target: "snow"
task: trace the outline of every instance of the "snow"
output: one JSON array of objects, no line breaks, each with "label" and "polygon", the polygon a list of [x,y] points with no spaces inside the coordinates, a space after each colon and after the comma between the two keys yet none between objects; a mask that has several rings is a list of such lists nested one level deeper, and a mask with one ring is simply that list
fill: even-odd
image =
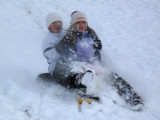
[{"label": "snow", "polygon": [[[16,0],[12,1],[6,0],[1,0],[0,3],[0,44],[0,56],[1,54],[0,64],[0,120],[54,120],[62,120],[66,119],[71,120],[78,120],[82,119],[93,120],[135,120],[160,120],[159,108],[160,94],[160,51],[160,33],[159,35],[160,27],[160,0],[99,0],[55,0]],[[42,41],[47,32],[45,24],[45,17],[47,13],[53,11],[59,13],[63,18],[65,30],[69,26],[70,20],[70,14],[76,10],[84,11],[88,17],[89,24],[97,33],[103,44],[102,56],[105,67],[106,70],[110,69],[116,72],[130,83],[143,98],[145,102],[145,107],[143,111],[137,112],[121,107],[113,103],[111,99],[117,99],[122,105],[123,101],[115,94],[117,93],[106,87],[105,91],[106,95],[102,99],[102,103],[93,102],[91,106],[86,103],[82,104],[82,112],[79,114],[77,107],[77,102],[71,93],[58,85],[50,85],[46,83],[38,83],[35,81],[36,77],[39,73],[47,72],[47,63],[41,52],[41,47]]]}]

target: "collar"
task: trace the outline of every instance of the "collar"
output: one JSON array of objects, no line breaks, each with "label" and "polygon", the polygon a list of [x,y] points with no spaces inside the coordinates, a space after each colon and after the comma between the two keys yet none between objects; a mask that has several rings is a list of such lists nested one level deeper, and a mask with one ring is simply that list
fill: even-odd
[{"label": "collar", "polygon": [[76,32],[76,35],[79,37],[86,37],[88,35],[88,31],[83,31],[85,32]]}]

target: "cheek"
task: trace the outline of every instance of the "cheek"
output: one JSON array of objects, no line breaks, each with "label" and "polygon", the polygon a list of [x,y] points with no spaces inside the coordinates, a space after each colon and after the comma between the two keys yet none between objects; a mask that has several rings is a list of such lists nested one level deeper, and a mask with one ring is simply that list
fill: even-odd
[{"label": "cheek", "polygon": [[78,29],[79,25],[74,25],[75,29]]},{"label": "cheek", "polygon": [[83,25],[87,28],[88,25],[86,24]]},{"label": "cheek", "polygon": [[87,24],[82,24],[81,27],[86,30],[87,26]]},{"label": "cheek", "polygon": [[54,25],[51,24],[49,27],[50,29],[54,29]]},{"label": "cheek", "polygon": [[85,29],[87,29],[87,25],[85,25]]}]

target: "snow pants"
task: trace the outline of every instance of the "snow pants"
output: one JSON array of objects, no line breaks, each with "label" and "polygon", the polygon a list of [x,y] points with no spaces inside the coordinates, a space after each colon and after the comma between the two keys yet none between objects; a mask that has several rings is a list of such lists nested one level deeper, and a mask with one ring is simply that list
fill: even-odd
[{"label": "snow pants", "polygon": [[53,74],[55,77],[57,82],[66,87],[69,88],[71,84],[71,78],[73,73],[71,71],[72,68],[70,67],[70,63],[66,62],[66,61],[62,59],[60,60],[56,63],[53,73]]}]

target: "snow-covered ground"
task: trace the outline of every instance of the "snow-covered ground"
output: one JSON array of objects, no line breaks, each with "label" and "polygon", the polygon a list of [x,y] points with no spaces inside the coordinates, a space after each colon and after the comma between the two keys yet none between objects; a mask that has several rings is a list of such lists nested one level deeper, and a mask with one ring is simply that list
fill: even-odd
[{"label": "snow-covered ground", "polygon": [[[160,0],[11,0],[1,0],[0,3],[0,79],[0,120],[67,120],[87,120],[136,120],[160,120],[160,109],[159,105],[160,99],[160,36]],[[110,99],[114,98],[115,94],[112,90],[106,89],[106,100],[104,96],[101,104],[94,102],[89,106],[86,102],[82,106],[82,111],[80,114],[77,109],[77,102],[70,92],[66,91],[60,85],[48,85],[45,83],[38,84],[35,80],[37,75],[43,72],[47,72],[47,63],[41,52],[41,44],[44,37],[47,33],[47,30],[45,24],[45,17],[47,13],[53,11],[59,13],[63,17],[65,30],[69,26],[70,20],[70,14],[76,10],[84,11],[87,15],[89,20],[89,24],[97,33],[103,44],[102,57],[104,62],[107,67],[104,69],[110,69],[118,73],[130,83],[143,98],[145,102],[145,107],[143,111],[139,112],[132,111],[114,104]],[[122,99],[118,98],[119,102]]]}]

